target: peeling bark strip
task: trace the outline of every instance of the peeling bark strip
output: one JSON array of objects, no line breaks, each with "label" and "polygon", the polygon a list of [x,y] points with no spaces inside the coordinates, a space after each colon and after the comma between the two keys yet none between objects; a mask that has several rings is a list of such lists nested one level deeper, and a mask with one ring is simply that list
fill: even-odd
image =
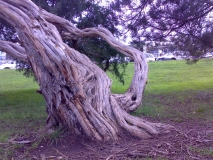
[{"label": "peeling bark strip", "polygon": [[[89,28],[80,30],[66,20],[49,13],[38,7],[29,0],[0,0],[0,17],[10,23],[16,29],[23,46],[18,46],[9,42],[1,42],[0,48],[22,60],[28,61],[31,65],[38,81],[42,93],[46,101],[46,106],[48,115],[47,122],[48,127],[61,124],[69,127],[70,131],[76,134],[84,134],[92,139],[102,141],[113,140],[117,140],[122,127],[134,136],[142,138],[147,138],[157,134],[167,132],[173,127],[158,123],[150,123],[139,118],[129,115],[128,112],[135,110],[141,104],[143,91],[147,78],[148,67],[144,55],[139,51],[133,48],[124,45],[116,40],[109,31],[101,27],[95,28]],[[110,89],[111,85],[111,81],[104,72],[84,55],[66,45],[63,41],[57,27],[64,30],[63,37],[71,39],[75,39],[80,37],[99,36],[103,38],[113,47],[122,53],[134,59],[135,64],[134,71],[135,73],[131,85],[125,94],[111,94]]]}]

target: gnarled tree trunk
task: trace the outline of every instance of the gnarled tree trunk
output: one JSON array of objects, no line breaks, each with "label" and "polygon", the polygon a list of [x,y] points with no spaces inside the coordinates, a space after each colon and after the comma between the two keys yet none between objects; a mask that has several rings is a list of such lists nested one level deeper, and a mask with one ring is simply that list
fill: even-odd
[{"label": "gnarled tree trunk", "polygon": [[[8,22],[15,28],[22,43],[23,44],[19,45],[9,42],[1,41],[0,48],[16,57],[29,63],[33,69],[39,84],[42,93],[45,98],[48,116],[47,123],[48,127],[60,124],[67,126],[70,130],[76,134],[84,134],[92,139],[103,141],[110,140],[117,140],[119,133],[122,129],[126,130],[134,136],[145,138],[151,137],[153,135],[169,131],[171,126],[158,123],[151,123],[136,117],[131,116],[128,112],[135,110],[141,104],[143,91],[147,78],[148,67],[144,54],[133,48],[124,45],[116,40],[109,31],[103,28],[90,28],[79,30],[68,21],[49,13],[38,7],[29,0],[0,0],[0,17],[4,19]],[[134,76],[131,85],[125,94],[112,94],[110,91],[111,81],[104,72],[87,57],[67,45],[62,41],[62,37],[68,39],[76,39],[91,36],[99,36],[103,38],[113,47],[125,55],[134,59]],[[64,32],[59,33],[59,29]]]}]

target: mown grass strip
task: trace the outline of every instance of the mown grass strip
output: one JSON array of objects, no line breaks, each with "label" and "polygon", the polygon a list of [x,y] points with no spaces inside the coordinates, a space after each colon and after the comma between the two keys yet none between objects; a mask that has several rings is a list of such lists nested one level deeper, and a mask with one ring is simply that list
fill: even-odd
[{"label": "mown grass strip", "polygon": [[[173,120],[184,120],[184,118],[194,118],[212,121],[213,110],[211,105],[213,102],[213,62],[212,58],[207,60],[200,60],[197,64],[187,65],[185,61],[177,61],[149,62],[149,77],[143,100],[143,105],[136,110],[133,114],[140,116],[142,115],[157,118],[169,118]],[[15,134],[29,133],[30,130],[36,132],[40,127],[44,125],[46,116],[45,109],[45,102],[43,97],[35,92],[38,88],[37,83],[33,81],[33,78],[26,78],[21,73],[14,70],[0,70],[0,138],[0,142],[4,141]],[[129,63],[126,71],[125,80],[125,85],[121,85],[116,78],[109,74],[109,76],[113,79],[112,92],[117,93],[124,93],[130,84],[133,74],[133,63]]]},{"label": "mown grass strip", "polygon": [[0,129],[0,142],[5,142],[10,136],[14,136],[16,134],[27,134],[37,130],[42,126],[44,126],[45,122],[46,115],[45,110],[45,103],[43,97],[35,92],[38,88],[38,84],[32,78],[28,78],[24,77],[21,73],[14,70],[0,70]]}]

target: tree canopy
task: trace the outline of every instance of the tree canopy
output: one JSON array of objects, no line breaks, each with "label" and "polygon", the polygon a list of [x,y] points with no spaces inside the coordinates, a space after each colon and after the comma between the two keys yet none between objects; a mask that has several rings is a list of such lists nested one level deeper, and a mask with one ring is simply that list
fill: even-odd
[{"label": "tree canopy", "polygon": [[[118,140],[122,134],[126,131],[132,135],[141,138],[148,138],[162,133],[166,133],[174,128],[172,126],[159,123],[152,123],[129,114],[140,106],[142,102],[143,91],[145,87],[147,79],[148,68],[145,56],[142,52],[129,46],[127,46],[117,40],[110,31],[102,27],[96,27],[81,29],[78,28],[69,21],[63,18],[48,12],[40,8],[29,0],[0,0],[0,17],[13,26],[21,43],[18,44],[10,41],[0,40],[0,49],[4,49],[8,53],[15,56],[23,61],[29,63],[37,79],[40,88],[40,92],[44,97],[46,104],[47,119],[46,124],[47,129],[57,126],[61,126],[66,127],[72,134],[85,136],[98,141]],[[98,37],[105,40],[110,46],[122,54],[131,58],[134,60],[134,74],[131,84],[126,92],[122,94],[115,94],[111,93],[111,88],[112,82],[103,70],[102,70],[85,55],[74,48],[70,47],[64,39],[71,40],[76,40],[91,37]]]},{"label": "tree canopy", "polygon": [[[90,27],[96,27],[101,26],[107,28],[115,36],[119,36],[120,34],[119,30],[116,27],[118,23],[118,19],[115,13],[110,9],[100,5],[94,1],[80,0],[81,1],[69,0],[63,0],[59,1],[51,0],[33,0],[33,2],[42,8],[52,13],[64,18],[68,20],[78,27],[78,28],[82,29]],[[105,71],[108,70],[112,73],[123,83],[124,83],[123,77],[127,63],[124,62],[124,56],[109,45],[101,38],[93,37],[84,38],[84,39],[80,38],[69,40],[64,35],[63,39],[69,46],[74,48],[82,53],[86,55],[97,64]],[[1,36],[3,40],[9,40],[15,42],[15,41],[19,43],[19,40],[15,31],[9,24],[2,20],[1,27],[0,25]],[[23,68],[26,70],[24,74],[28,76],[31,72],[29,66],[25,63],[18,61],[19,68]],[[118,62],[115,62],[111,65],[109,61],[111,59],[109,58],[119,56],[122,63],[122,65],[118,65]],[[62,32],[63,32],[63,29],[57,28]],[[120,70],[119,68],[120,67],[124,70]]]},{"label": "tree canopy", "polygon": [[[138,1],[122,0],[112,2],[111,7],[119,12],[121,17],[122,17],[121,24],[126,27],[126,29],[130,31],[133,38],[138,39],[146,38],[146,40],[161,40],[167,38],[176,42],[183,49],[189,51],[191,55],[202,54],[204,53],[200,51],[206,50],[213,47],[212,17],[213,3],[211,0],[142,0]],[[178,40],[181,39],[181,41]]]}]

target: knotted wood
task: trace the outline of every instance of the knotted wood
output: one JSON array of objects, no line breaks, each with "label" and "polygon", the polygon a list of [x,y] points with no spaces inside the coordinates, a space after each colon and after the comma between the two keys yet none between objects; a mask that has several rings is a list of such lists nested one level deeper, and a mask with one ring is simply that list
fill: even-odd
[{"label": "knotted wood", "polygon": [[[36,76],[41,92],[45,99],[48,117],[47,120],[47,126],[51,127],[57,125],[63,125],[68,127],[72,133],[85,135],[92,139],[101,141],[114,140],[118,139],[119,132],[125,130],[134,136],[142,138],[148,138],[154,135],[167,132],[173,127],[159,123],[151,123],[136,117],[130,115],[129,113],[141,105],[143,93],[147,78],[148,67],[145,57],[143,53],[131,47],[124,45],[115,39],[111,33],[107,29],[99,27],[93,28],[88,28],[81,30],[77,28],[67,20],[47,12],[34,4],[29,0],[0,0],[0,17],[4,19],[14,27],[21,41],[20,45],[10,43],[12,42],[1,41],[0,48],[22,60],[27,61],[31,66]],[[123,94],[112,94],[110,90],[111,86],[111,81],[105,73],[87,57],[67,45],[63,42],[63,38],[70,39],[76,39],[93,36],[98,36],[103,38],[114,48],[125,55],[131,57],[134,61],[134,75],[129,89]]]}]

